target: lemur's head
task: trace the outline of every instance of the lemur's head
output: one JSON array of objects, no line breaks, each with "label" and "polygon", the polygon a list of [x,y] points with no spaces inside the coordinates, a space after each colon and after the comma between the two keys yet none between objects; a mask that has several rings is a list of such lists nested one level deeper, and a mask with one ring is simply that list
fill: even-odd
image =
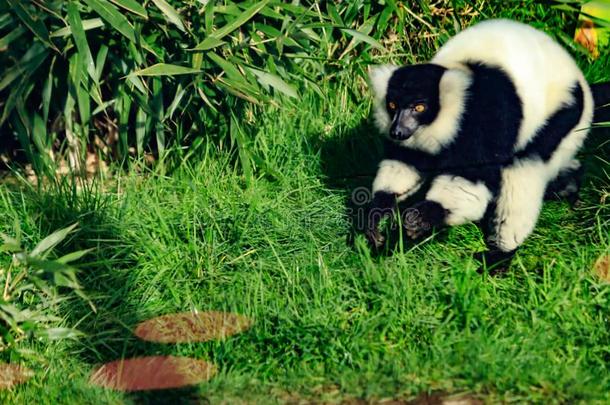
[{"label": "lemur's head", "polygon": [[390,138],[398,142],[404,141],[411,137],[420,130],[428,126],[436,119],[440,109],[440,82],[447,68],[433,64],[421,64],[403,67],[387,66],[382,66],[371,69],[370,77],[376,98],[376,106],[375,117],[380,130],[388,134]]}]

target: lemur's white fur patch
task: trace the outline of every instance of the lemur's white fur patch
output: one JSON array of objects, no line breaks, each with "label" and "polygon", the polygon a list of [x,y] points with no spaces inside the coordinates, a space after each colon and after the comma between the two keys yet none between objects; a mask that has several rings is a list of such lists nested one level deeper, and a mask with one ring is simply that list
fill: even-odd
[{"label": "lemur's white fur patch", "polygon": [[577,82],[582,85],[585,96],[585,113],[580,127],[589,127],[592,118],[593,102],[589,86],[580,70],[568,52],[546,34],[530,26],[513,21],[500,19],[481,22],[461,32],[444,44],[431,62],[447,67],[451,67],[470,61],[478,61],[502,68],[512,80],[523,105],[523,120],[519,132],[516,150],[523,149],[550,116],[564,104],[570,102],[572,85]]},{"label": "lemur's white fur patch", "polygon": [[421,176],[414,168],[399,161],[386,159],[381,162],[378,169],[377,174],[373,183],[373,193],[380,191],[396,194],[399,201],[402,201],[417,191],[421,185]]},{"label": "lemur's white fur patch", "polygon": [[492,195],[488,188],[481,182],[474,183],[460,176],[446,175],[442,175],[435,178],[430,189],[426,195],[426,199],[437,202],[445,209],[449,211],[445,222],[449,225],[457,225],[481,219],[484,215],[487,207],[492,198]]},{"label": "lemur's white fur patch", "polygon": [[496,208],[495,238],[493,242],[499,249],[507,252],[515,249],[530,235],[534,228],[540,212],[547,183],[547,168],[543,162],[537,159],[533,160],[528,159],[518,162],[502,171],[501,188]]},{"label": "lemur's white fur patch", "polygon": [[388,114],[386,108],[386,99],[388,84],[391,77],[395,70],[398,69],[398,66],[387,64],[389,65],[384,65],[374,66],[369,68],[369,78],[374,94],[374,117],[377,126],[382,133],[388,134],[391,124],[391,118]]},{"label": "lemur's white fur patch", "polygon": [[471,83],[471,78],[470,73],[465,70],[456,68],[445,71],[439,83],[439,101],[440,107],[437,118],[428,126],[423,126],[407,140],[401,142],[401,145],[417,149],[434,154],[438,153],[443,148],[449,145],[455,138],[460,127],[461,119],[467,98],[467,90]]}]

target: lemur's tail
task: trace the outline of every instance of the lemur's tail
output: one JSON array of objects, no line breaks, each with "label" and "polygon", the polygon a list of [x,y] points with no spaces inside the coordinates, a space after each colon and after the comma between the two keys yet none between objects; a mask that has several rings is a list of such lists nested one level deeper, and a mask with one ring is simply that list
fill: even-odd
[{"label": "lemur's tail", "polygon": [[605,82],[601,83],[595,83],[590,86],[592,91],[595,104],[595,109],[593,122],[597,123],[606,122],[610,122],[610,82]]}]

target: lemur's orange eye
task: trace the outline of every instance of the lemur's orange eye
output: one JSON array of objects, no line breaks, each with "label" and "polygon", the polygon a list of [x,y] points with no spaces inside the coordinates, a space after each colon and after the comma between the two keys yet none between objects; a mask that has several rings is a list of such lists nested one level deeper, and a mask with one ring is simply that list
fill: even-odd
[{"label": "lemur's orange eye", "polygon": [[421,104],[417,104],[414,106],[414,110],[419,113],[421,113],[425,111],[426,110],[426,106],[424,104],[420,103]]},{"label": "lemur's orange eye", "polygon": [[392,102],[390,102],[389,101],[388,106],[391,111],[394,111],[395,110],[397,106],[396,107],[396,103]]}]

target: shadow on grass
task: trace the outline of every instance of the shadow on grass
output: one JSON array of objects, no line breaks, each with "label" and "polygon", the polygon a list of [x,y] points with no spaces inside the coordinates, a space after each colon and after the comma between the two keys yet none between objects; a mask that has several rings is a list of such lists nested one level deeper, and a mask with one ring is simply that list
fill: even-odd
[{"label": "shadow on grass", "polygon": [[[95,365],[118,359],[151,354],[170,354],[174,351],[172,346],[142,341],[133,334],[132,326],[142,320],[134,305],[130,305],[129,296],[136,282],[133,272],[137,265],[137,244],[128,231],[129,227],[122,216],[121,208],[107,196],[95,189],[77,191],[73,184],[67,180],[44,191],[32,189],[22,191],[29,212],[35,213],[41,234],[45,235],[76,222],[80,225],[70,239],[60,245],[55,252],[58,256],[79,250],[92,249],[77,265],[81,270],[78,275],[79,283],[96,307],[95,313],[83,299],[75,298],[65,301],[61,311],[67,325],[75,325],[85,336],[68,349],[84,362],[90,364],[92,370]],[[190,386],[185,388],[125,393],[137,403],[153,404],[176,403],[202,403],[197,386]]]},{"label": "shadow on grass", "polygon": [[320,151],[321,167],[324,182],[327,187],[343,192],[346,212],[351,227],[346,244],[353,245],[355,236],[364,232],[371,198],[371,186],[379,162],[383,154],[383,145],[382,138],[371,120],[362,122],[353,128],[341,129],[319,140],[315,147]]},{"label": "shadow on grass", "polygon": [[[320,151],[323,179],[327,187],[342,191],[345,196],[345,211],[351,225],[350,231],[348,235],[347,244],[353,246],[356,236],[365,232],[372,198],[372,185],[378,166],[384,155],[384,137],[375,126],[373,122],[369,119],[350,129],[337,131],[327,138],[322,139],[317,146]],[[374,256],[389,256],[395,251],[401,241],[401,236],[397,224],[393,224],[385,235],[387,242],[382,250],[376,250],[372,252]],[[398,206],[400,211],[406,210],[416,201],[423,199],[424,191],[419,191]],[[404,247],[418,243],[407,238],[403,234],[402,240]],[[434,238],[443,238],[446,233],[441,231]]]}]

